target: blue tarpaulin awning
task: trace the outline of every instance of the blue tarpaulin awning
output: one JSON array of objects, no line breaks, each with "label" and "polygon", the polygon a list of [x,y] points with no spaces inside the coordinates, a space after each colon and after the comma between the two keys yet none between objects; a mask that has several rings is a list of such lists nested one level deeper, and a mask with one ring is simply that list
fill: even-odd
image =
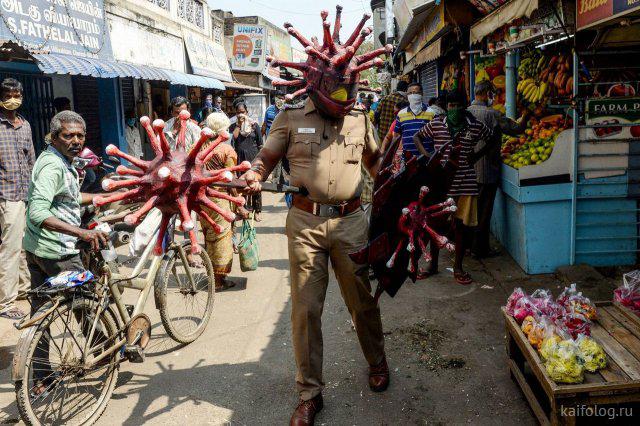
[{"label": "blue tarpaulin awning", "polygon": [[97,78],[109,78],[130,77],[139,79],[168,81],[173,84],[215,89],[220,90],[225,90],[225,86],[221,81],[214,78],[194,75],[176,71],[112,60],[73,56],[54,53],[37,53],[33,55],[41,71],[48,74],[77,75],[91,76]]}]

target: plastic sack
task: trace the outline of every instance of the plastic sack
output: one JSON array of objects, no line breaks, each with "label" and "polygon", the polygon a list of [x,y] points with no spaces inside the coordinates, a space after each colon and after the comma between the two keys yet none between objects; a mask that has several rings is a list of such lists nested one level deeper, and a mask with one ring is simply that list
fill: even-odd
[{"label": "plastic sack", "polygon": [[565,287],[561,294],[560,294],[556,300],[559,305],[565,306],[570,296],[577,295],[578,293],[577,287],[575,283],[574,283],[569,286],[570,287]]},{"label": "plastic sack", "polygon": [[555,321],[552,322],[545,327],[543,339],[539,347],[539,352],[542,359],[545,360],[549,358],[551,353],[554,349],[554,345],[564,340],[570,340],[571,336],[559,319]]},{"label": "plastic sack", "polygon": [[520,325],[527,316],[535,316],[539,314],[538,310],[535,306],[534,302],[530,296],[525,295],[518,300],[515,304],[513,312],[513,316],[517,323]]},{"label": "plastic sack", "polygon": [[259,249],[255,229],[253,225],[253,215],[250,221],[246,219],[243,222],[241,232],[241,238],[238,244],[238,250],[241,270],[244,272],[257,270],[259,262]]},{"label": "plastic sack", "polygon": [[65,271],[53,277],[48,278],[44,284],[51,288],[71,288],[81,286],[95,278],[94,277],[93,273],[87,270],[84,271]]},{"label": "plastic sack", "polygon": [[545,363],[545,368],[551,379],[558,383],[581,383],[584,379],[584,367],[579,356],[580,352],[579,348],[575,341],[571,340],[563,340],[551,345],[547,353],[547,359]]},{"label": "plastic sack", "polygon": [[628,308],[636,314],[640,316],[640,270],[636,270],[623,275],[623,285],[614,290],[614,301],[615,301]]},{"label": "plastic sack", "polygon": [[553,322],[547,317],[543,316],[537,321],[535,321],[528,336],[528,340],[531,345],[536,349],[540,348],[544,340],[547,329],[552,330],[554,327]]},{"label": "plastic sack", "polygon": [[575,339],[581,334],[588,336],[590,336],[590,331],[591,323],[589,319],[584,315],[573,308],[570,308],[566,313],[562,319],[562,321],[566,327],[572,338]]},{"label": "plastic sack", "polygon": [[576,341],[580,351],[580,357],[584,365],[585,371],[594,372],[607,366],[607,362],[606,355],[601,345],[598,344],[593,338],[583,335],[579,335]]},{"label": "plastic sack", "polygon": [[521,329],[524,334],[528,337],[536,323],[536,319],[532,316],[527,316],[523,321],[521,325]]},{"label": "plastic sack", "polygon": [[508,315],[513,316],[514,316],[514,311],[516,303],[523,297],[526,295],[522,288],[518,287],[519,288],[515,288],[507,300],[507,303],[505,309]]}]

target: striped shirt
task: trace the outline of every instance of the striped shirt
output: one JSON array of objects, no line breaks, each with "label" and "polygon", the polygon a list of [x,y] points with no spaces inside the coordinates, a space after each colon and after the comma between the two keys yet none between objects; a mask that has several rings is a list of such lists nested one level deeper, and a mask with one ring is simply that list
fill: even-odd
[{"label": "striped shirt", "polygon": [[[407,151],[416,156],[420,155],[420,153],[414,144],[413,137],[418,131],[434,117],[433,113],[427,111],[427,106],[423,105],[422,111],[417,115],[412,112],[410,108],[405,108],[400,111],[397,116],[394,132],[402,137],[403,151]],[[433,144],[425,144],[425,149],[429,152],[433,152]]]},{"label": "striped shirt", "polygon": [[[455,174],[453,182],[448,195],[452,197],[466,195],[478,195],[478,185],[474,168],[469,163],[469,156],[473,152],[475,147],[479,142],[488,140],[491,135],[491,130],[468,113],[466,112],[467,126],[457,134],[454,143],[461,146],[459,162],[459,166]],[[417,134],[424,140],[430,141],[436,150],[453,140],[452,136],[446,123],[446,116],[438,116],[422,128]],[[447,147],[444,152],[443,161],[448,159],[452,144]]]},{"label": "striped shirt", "polygon": [[0,200],[17,201],[26,201],[29,184],[31,177],[31,173],[35,160],[35,155],[30,124],[22,116],[18,115],[22,122],[17,128],[0,112]]}]

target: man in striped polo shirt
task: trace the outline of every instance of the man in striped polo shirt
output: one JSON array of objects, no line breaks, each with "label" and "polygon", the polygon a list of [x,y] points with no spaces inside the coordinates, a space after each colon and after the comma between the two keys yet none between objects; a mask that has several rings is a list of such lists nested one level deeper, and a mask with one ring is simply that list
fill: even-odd
[{"label": "man in striped polo shirt", "polygon": [[[447,96],[447,114],[438,116],[427,124],[415,135],[414,139],[421,153],[428,155],[423,145],[432,145],[436,150],[447,144],[442,157],[446,160],[454,146],[460,150],[458,166],[448,195],[456,200],[457,210],[454,215],[455,241],[454,279],[460,284],[465,285],[472,283],[472,278],[463,268],[463,260],[467,246],[465,238],[469,229],[478,226],[477,200],[479,191],[476,174],[474,169],[475,157],[474,150],[477,144],[483,141],[487,144],[493,143],[496,139],[491,138],[491,130],[466,110],[466,102],[464,97],[457,93]],[[432,243],[430,247],[432,259],[427,275],[438,273],[438,259],[439,249]]]},{"label": "man in striped polo shirt", "polygon": [[[397,116],[394,132],[402,138],[403,152],[408,152],[416,156],[420,155],[420,152],[414,143],[414,135],[430,121],[434,118],[434,114],[427,111],[427,107],[423,101],[423,92],[420,83],[411,83],[408,88],[408,96],[409,106],[401,110]],[[433,152],[433,143],[424,145],[427,152]]]}]

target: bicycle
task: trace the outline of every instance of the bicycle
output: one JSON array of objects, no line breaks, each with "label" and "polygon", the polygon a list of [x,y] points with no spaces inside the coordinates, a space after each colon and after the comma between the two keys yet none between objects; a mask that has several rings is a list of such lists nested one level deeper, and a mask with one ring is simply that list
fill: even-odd
[{"label": "bicycle", "polygon": [[[89,269],[97,273],[93,278],[74,287],[46,284],[29,292],[31,298],[48,300],[31,317],[15,325],[24,330],[17,344],[13,362],[12,378],[14,382],[18,407],[23,420],[29,425],[48,424],[93,424],[106,409],[116,384],[120,365],[124,361],[143,362],[145,348],[151,336],[151,321],[143,310],[153,286],[155,304],[166,332],[175,341],[184,344],[194,342],[204,331],[212,313],[215,290],[213,267],[205,250],[201,249],[199,254],[202,266],[189,265],[187,254],[191,248],[189,240],[179,243],[171,237],[165,240],[166,250],[164,255],[152,256],[154,243],[148,245],[130,275],[122,275],[113,259],[106,259],[108,251],[94,252],[86,258],[91,264]],[[111,231],[110,236],[110,249],[128,242],[127,231]],[[125,305],[122,296],[125,288],[140,291],[135,306]],[[145,278],[140,277],[150,257],[151,262]]]}]

